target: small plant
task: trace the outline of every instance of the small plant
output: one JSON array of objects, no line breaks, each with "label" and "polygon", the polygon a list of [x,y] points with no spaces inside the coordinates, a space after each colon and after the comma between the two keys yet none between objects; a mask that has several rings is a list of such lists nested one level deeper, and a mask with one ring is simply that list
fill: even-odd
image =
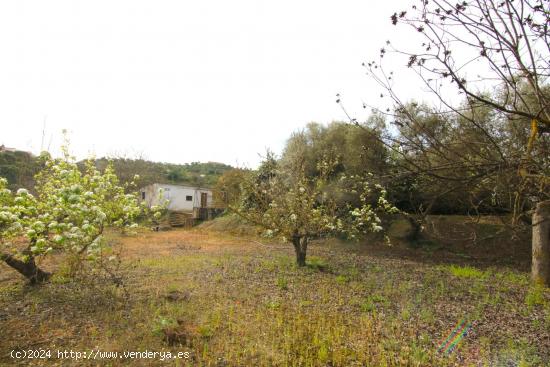
[{"label": "small plant", "polygon": [[319,348],[317,355],[319,362],[324,363],[326,363],[329,359],[329,349],[328,347],[324,342]]},{"label": "small plant", "polygon": [[319,271],[323,271],[327,269],[327,265],[326,261],[321,258],[314,256],[310,256],[309,260],[307,262],[307,266],[311,268]]},{"label": "small plant", "polygon": [[175,293],[181,290],[178,284],[172,283],[167,286],[166,291],[169,293]]},{"label": "small plant", "polygon": [[420,319],[425,322],[430,323],[434,321],[435,317],[433,313],[430,309],[425,308],[421,310],[420,315]]},{"label": "small plant", "polygon": [[511,272],[499,273],[498,276],[501,277],[508,282],[512,284],[523,286],[527,286],[529,284],[529,280],[528,277],[523,274],[518,273],[509,271]]},{"label": "small plant", "polygon": [[371,298],[373,302],[383,304],[384,306],[388,306],[389,304],[389,300],[385,297],[384,296],[375,294],[370,297]]},{"label": "small plant", "polygon": [[57,270],[52,276],[50,280],[51,280],[52,283],[57,284],[65,284],[70,282],[72,278],[71,275],[71,267],[66,263],[62,263]]},{"label": "small plant", "polygon": [[276,301],[269,301],[266,305],[267,308],[273,310],[279,309],[281,305],[280,302]]},{"label": "small plant", "polygon": [[276,283],[278,288],[282,290],[288,290],[288,282],[286,278],[282,276],[279,276]]},{"label": "small plant", "polygon": [[385,297],[380,295],[374,294],[375,295],[370,295],[361,306],[361,310],[364,312],[370,312],[376,309],[378,305],[383,307],[387,307],[389,304],[389,300]]},{"label": "small plant", "polygon": [[261,265],[260,265],[262,269],[264,269],[270,272],[272,272],[276,270],[277,266],[276,262],[272,260],[262,260]]},{"label": "small plant", "polygon": [[198,332],[199,334],[202,338],[207,339],[211,338],[213,335],[213,329],[208,325],[201,325],[200,327],[199,325]]},{"label": "small plant", "polygon": [[513,340],[509,339],[504,347],[500,349],[498,353],[491,362],[491,365],[499,366],[504,365],[512,365],[524,367],[537,366],[542,366],[543,364],[541,358],[537,355],[536,350],[532,345],[530,345],[526,339]]},{"label": "small plant", "polygon": [[376,307],[374,303],[370,300],[366,300],[365,302],[361,304],[361,310],[364,312],[370,312],[374,310],[375,310]]},{"label": "small plant", "polygon": [[401,310],[401,318],[403,321],[407,321],[411,319],[411,313],[409,309],[407,308],[405,308]]},{"label": "small plant", "polygon": [[359,277],[360,273],[359,269],[355,268],[357,267],[353,267],[349,269],[348,269],[347,273],[349,278],[352,279],[357,279]]},{"label": "small plant", "polygon": [[349,278],[347,276],[343,275],[337,275],[335,279],[337,283],[341,284],[345,284],[345,283],[349,282]]},{"label": "small plant", "polygon": [[449,270],[453,275],[457,277],[472,278],[484,279],[489,275],[488,272],[485,272],[480,270],[473,267],[467,266],[462,267],[454,265],[449,266]]},{"label": "small plant", "polygon": [[174,327],[178,324],[177,323],[174,319],[166,317],[158,317],[155,321],[153,325],[152,330],[153,334],[160,336],[164,335],[165,330],[169,328]]},{"label": "small plant", "polygon": [[530,287],[528,292],[525,298],[525,302],[527,306],[531,309],[535,307],[536,306],[544,306],[546,303],[543,292],[543,287],[539,285],[535,285],[535,286]]},{"label": "small plant", "polygon": [[301,302],[300,300],[299,307],[304,308],[310,307],[314,306],[314,302],[307,300],[302,300]]}]

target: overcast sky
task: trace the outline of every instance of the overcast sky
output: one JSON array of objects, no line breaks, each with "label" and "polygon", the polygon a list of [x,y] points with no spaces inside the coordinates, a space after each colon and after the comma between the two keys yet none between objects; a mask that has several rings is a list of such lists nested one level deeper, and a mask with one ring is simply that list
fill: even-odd
[{"label": "overcast sky", "polygon": [[[325,123],[346,118],[335,100],[335,93],[342,93],[347,107],[355,114],[361,113],[361,100],[371,101],[379,93],[365,75],[360,63],[376,57],[386,38],[395,40],[395,30],[388,17],[405,6],[406,1],[239,0],[173,1],[162,0],[94,1],[46,1],[2,0],[0,7],[0,144],[36,152],[43,148],[57,153],[63,127],[69,130],[73,152],[80,158],[93,154],[97,156],[110,155],[143,156],[151,160],[177,163],[216,161],[235,165],[255,167],[259,160],[258,154],[270,148],[278,153],[291,133],[311,121]],[[45,120],[45,140],[41,138]],[[398,39],[406,42],[403,32]]]}]

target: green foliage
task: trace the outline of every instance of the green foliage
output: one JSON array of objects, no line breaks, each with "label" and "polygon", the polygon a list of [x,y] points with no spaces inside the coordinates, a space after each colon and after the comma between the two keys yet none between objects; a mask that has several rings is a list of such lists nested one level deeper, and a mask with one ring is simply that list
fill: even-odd
[{"label": "green foliage", "polygon": [[525,304],[530,308],[532,308],[536,306],[544,306],[547,302],[544,296],[544,287],[540,285],[535,285],[530,287],[527,294],[525,298]]},{"label": "green foliage", "polygon": [[11,152],[13,151],[0,151],[0,177],[7,179],[7,187],[12,190],[16,190],[21,187],[25,187],[30,188],[34,187],[34,175],[38,172],[41,167],[41,161],[40,159],[27,152],[19,151]]},{"label": "green foliage", "polygon": [[177,326],[177,322],[174,319],[166,317],[158,317],[153,324],[152,329],[152,333],[157,336],[161,336],[164,335],[165,330],[173,327]]},{"label": "green foliage", "polygon": [[310,256],[307,262],[307,266],[312,269],[319,271],[323,271],[327,269],[328,265],[327,261],[317,256]]},{"label": "green foliage", "polygon": [[279,276],[277,279],[276,284],[277,282],[277,287],[281,289],[282,290],[287,290],[288,288],[288,280],[283,276]]},{"label": "green foliage", "polygon": [[335,279],[337,283],[342,284],[348,283],[350,279],[345,275],[339,274],[341,275],[337,275]]},{"label": "green foliage", "polygon": [[384,125],[383,119],[374,114],[366,125],[361,129],[343,122],[334,122],[325,126],[317,123],[311,123],[303,130],[293,133],[287,142],[281,158],[281,165],[286,169],[292,170],[303,169],[308,177],[322,175],[319,165],[328,160],[336,162],[333,174],[345,173],[349,175],[360,175],[366,172],[371,172],[376,175],[386,171],[388,164],[388,150],[376,139]]},{"label": "green foliage", "polygon": [[250,173],[249,171],[242,169],[231,169],[226,171],[219,177],[215,186],[214,187],[215,191],[214,192],[215,197],[214,200],[222,202],[228,205],[235,205],[242,199],[242,184]]},{"label": "green foliage", "polygon": [[270,301],[268,302],[267,302],[266,306],[268,309],[275,310],[279,309],[281,307],[281,303],[278,301]]},{"label": "green foliage", "polygon": [[461,267],[462,266],[451,265],[450,267],[449,265],[449,270],[453,275],[457,277],[472,278],[484,279],[488,276],[488,272],[485,272],[475,268],[469,266],[465,266]]},{"label": "green foliage", "polygon": [[214,331],[212,327],[210,325],[206,324],[204,325],[200,325],[198,329],[199,334],[202,338],[207,339],[213,336]]},{"label": "green foliage", "polygon": [[369,295],[361,305],[361,310],[364,312],[370,312],[374,311],[378,309],[382,309],[389,306],[390,302],[387,298],[381,295],[377,294],[372,294],[374,295]]}]

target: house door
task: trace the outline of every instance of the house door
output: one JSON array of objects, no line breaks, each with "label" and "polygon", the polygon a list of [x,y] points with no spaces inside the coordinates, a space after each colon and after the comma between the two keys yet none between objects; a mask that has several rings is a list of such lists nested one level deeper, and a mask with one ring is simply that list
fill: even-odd
[{"label": "house door", "polygon": [[206,193],[201,193],[201,198],[200,205],[201,203],[201,208],[206,208],[207,206],[207,198],[208,194]]}]

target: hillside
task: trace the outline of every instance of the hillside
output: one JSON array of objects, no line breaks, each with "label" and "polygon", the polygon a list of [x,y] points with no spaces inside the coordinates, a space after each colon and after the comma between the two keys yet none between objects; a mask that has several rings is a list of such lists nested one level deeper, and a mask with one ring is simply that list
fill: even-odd
[{"label": "hillside", "polygon": [[34,187],[34,176],[38,171],[40,167],[39,158],[27,152],[23,151],[0,150],[0,177],[5,177],[8,181],[10,189],[16,189],[22,187]]},{"label": "hillside", "polygon": [[[130,182],[136,174],[140,176],[136,183],[139,187],[155,182],[198,185],[203,186],[213,186],[221,175],[232,167],[223,163],[213,162],[197,162],[178,164],[155,162],[139,159],[126,159],[118,158],[112,159],[117,175],[123,183]],[[16,189],[21,187],[32,188],[34,184],[34,176],[40,168],[39,157],[23,151],[0,151],[0,177],[7,178],[10,189]],[[101,169],[105,168],[109,159],[104,157],[96,160],[97,166]],[[82,168],[84,160],[78,163]]]},{"label": "hillside", "polygon": [[[135,183],[139,186],[144,186],[156,182],[182,184],[188,184],[200,186],[213,186],[221,175],[226,171],[232,169],[232,167],[223,163],[213,162],[205,162],[207,163],[196,162],[181,164],[177,164],[154,162],[138,159],[112,159],[116,171],[118,176],[122,182],[130,182],[137,173],[141,178]],[[102,158],[97,160],[98,167],[102,169],[107,165],[108,159]]]}]

